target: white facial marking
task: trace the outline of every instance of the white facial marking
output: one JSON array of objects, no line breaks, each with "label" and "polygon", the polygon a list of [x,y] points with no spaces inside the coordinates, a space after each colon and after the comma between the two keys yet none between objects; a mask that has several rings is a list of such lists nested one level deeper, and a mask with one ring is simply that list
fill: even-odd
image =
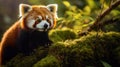
[{"label": "white facial marking", "polygon": [[53,27],[53,19],[50,19],[51,23],[51,27]]},{"label": "white facial marking", "polygon": [[48,15],[46,15],[46,19],[48,19]]},{"label": "white facial marking", "polygon": [[41,16],[37,16],[41,19],[43,18]]},{"label": "white facial marking", "polygon": [[35,22],[35,20],[28,20],[27,26],[32,29],[33,29],[33,26]]},{"label": "white facial marking", "polygon": [[44,25],[47,24],[48,25],[47,29],[49,29],[49,25],[50,25],[46,20],[42,20],[41,22],[36,25],[36,28],[40,29],[44,29]]}]

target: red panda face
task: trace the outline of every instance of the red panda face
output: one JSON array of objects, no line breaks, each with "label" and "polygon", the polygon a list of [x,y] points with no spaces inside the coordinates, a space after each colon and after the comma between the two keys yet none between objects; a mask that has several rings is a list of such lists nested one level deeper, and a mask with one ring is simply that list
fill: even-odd
[{"label": "red panda face", "polygon": [[53,28],[54,26],[55,28],[56,22],[57,14],[56,16],[57,12],[57,5],[55,4],[51,4],[47,6],[37,6],[39,5],[32,6],[24,4],[22,4],[20,5],[20,9],[21,13],[20,11],[20,16],[22,16],[21,20],[23,20],[23,24],[22,24],[24,27],[25,28],[36,30],[41,31],[48,31],[48,30]]}]

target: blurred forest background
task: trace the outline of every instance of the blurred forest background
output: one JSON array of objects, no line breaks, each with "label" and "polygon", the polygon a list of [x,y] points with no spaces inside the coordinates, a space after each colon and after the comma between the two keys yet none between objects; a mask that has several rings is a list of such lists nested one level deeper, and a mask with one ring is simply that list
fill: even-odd
[{"label": "blurred forest background", "polygon": [[[36,4],[38,5],[40,4],[45,5],[53,3],[57,3],[58,5],[58,14],[57,25],[55,29],[51,31],[49,35],[51,40],[54,42],[53,46],[52,46],[48,49],[45,48],[45,49],[41,47],[37,49],[35,53],[30,56],[27,56],[23,58],[21,58],[21,55],[19,55],[12,59],[7,65],[9,67],[9,66],[14,67],[33,67],[31,66],[38,67],[116,67],[120,65],[120,4],[119,6],[120,2],[118,4],[118,6],[114,7],[113,8],[111,11],[109,9],[108,13],[99,20],[98,23],[100,23],[100,25],[94,24],[94,23],[98,17],[100,17],[104,11],[105,10],[111,8],[111,4],[112,5],[117,1],[120,1],[118,0],[0,0],[0,37],[2,36],[6,29],[8,29],[13,23],[19,19],[18,17],[19,13],[19,8],[18,8],[20,3],[24,3],[32,5]],[[94,27],[89,31],[88,29],[93,25]],[[22,59],[22,62],[18,60]]]},{"label": "blurred forest background", "polygon": [[[1,19],[0,26],[0,38],[4,31],[10,27],[8,26],[10,26],[18,20],[19,18],[18,19],[19,13],[19,5],[20,3],[24,3],[32,5],[36,4],[39,5],[45,5],[53,3],[57,3],[59,7],[58,8],[58,17],[59,17],[58,21],[58,25],[57,27],[61,28],[66,27],[78,30],[79,31],[80,31],[86,27],[92,25],[95,20],[98,15],[100,15],[100,14],[104,9],[109,8],[110,4],[116,0],[0,0],[0,21]],[[120,14],[120,6],[118,6],[118,7],[111,11],[104,19],[106,21],[112,19],[114,19],[119,18]],[[107,31],[111,29],[111,30],[120,31],[119,24],[120,23],[112,23],[114,24],[107,26],[109,25],[105,26],[104,30]]]}]

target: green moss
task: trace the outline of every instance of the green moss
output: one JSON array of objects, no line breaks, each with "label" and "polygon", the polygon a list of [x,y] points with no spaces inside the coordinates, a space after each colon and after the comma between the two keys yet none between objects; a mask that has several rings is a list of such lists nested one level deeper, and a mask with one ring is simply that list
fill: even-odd
[{"label": "green moss", "polygon": [[54,56],[50,55],[42,59],[35,64],[34,65],[33,67],[60,67],[60,65],[58,59],[57,60]]},{"label": "green moss", "polygon": [[[102,61],[114,67],[115,67],[120,64],[120,33],[118,32],[106,32],[108,33],[102,32],[90,32],[88,35],[80,37],[81,38],[76,38],[76,37],[73,39],[68,38],[64,39],[64,41],[57,39],[59,40],[54,40],[55,36],[59,36],[57,35],[56,34],[53,38],[54,42],[53,45],[48,48],[40,47],[34,50],[36,52],[34,52],[29,56],[25,56],[21,54],[20,54],[15,57],[8,63],[7,62],[7,67],[30,67],[34,65],[34,67],[67,67],[83,67],[87,66],[100,67],[104,66],[102,62],[100,61]],[[53,34],[52,35],[53,37]],[[62,40],[62,37],[61,38]]]},{"label": "green moss", "polygon": [[57,57],[57,58],[61,60],[60,62],[61,62],[62,67],[70,67],[70,66],[74,67],[81,66],[79,67],[88,66],[103,66],[102,62],[101,64],[101,60],[102,60],[113,66],[118,65],[120,60],[117,60],[120,58],[119,54],[119,50],[120,44],[119,45],[120,39],[120,33],[114,32],[110,32],[106,33],[102,32],[95,33],[97,32],[92,32],[86,36],[84,36],[80,38],[72,40],[67,40],[63,42],[58,42],[53,44],[55,45],[51,46],[50,50],[50,54],[52,54]]},{"label": "green moss", "polygon": [[48,48],[39,47],[39,48],[34,49],[34,52],[27,56],[23,55],[24,54],[19,54],[16,56],[5,65],[5,67],[31,67],[38,61],[45,57],[46,57],[46,56],[48,53]]},{"label": "green moss", "polygon": [[20,54],[18,54],[18,55],[11,60],[11,61],[6,64],[6,67],[30,67],[36,62],[37,58],[34,56],[24,56]]},{"label": "green moss", "polygon": [[74,39],[77,37],[76,33],[70,29],[58,29],[50,31],[49,35],[51,40],[54,42],[63,41],[67,40]]},{"label": "green moss", "polygon": [[84,64],[85,61],[86,63],[92,60],[90,59],[93,59],[93,53],[92,49],[87,47],[88,46],[85,46],[81,48],[79,47],[75,47],[76,44],[78,44],[73,41],[67,41],[63,42],[59,42],[55,44],[52,46],[51,46],[50,50],[50,54],[51,54],[55,56],[60,60],[62,67],[70,67],[70,66],[74,67],[81,66],[79,67],[84,66],[85,62]]}]

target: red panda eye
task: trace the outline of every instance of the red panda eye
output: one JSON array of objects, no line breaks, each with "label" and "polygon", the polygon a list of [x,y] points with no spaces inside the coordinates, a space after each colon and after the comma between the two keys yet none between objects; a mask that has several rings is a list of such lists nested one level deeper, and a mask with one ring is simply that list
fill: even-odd
[{"label": "red panda eye", "polygon": [[42,20],[39,18],[36,19],[37,22],[41,22]]},{"label": "red panda eye", "polygon": [[49,22],[49,19],[46,19],[47,22]]}]

